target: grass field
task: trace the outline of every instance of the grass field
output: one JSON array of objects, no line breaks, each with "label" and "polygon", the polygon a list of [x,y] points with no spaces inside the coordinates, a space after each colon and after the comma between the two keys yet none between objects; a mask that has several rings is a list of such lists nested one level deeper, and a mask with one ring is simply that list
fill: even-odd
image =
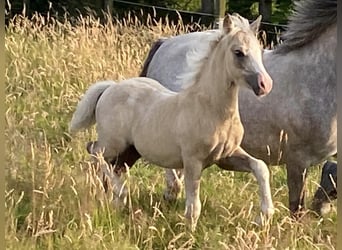
[{"label": "grass field", "polygon": [[[201,188],[202,212],[196,232],[190,233],[184,225],[184,195],[174,204],[167,203],[162,197],[164,185],[163,170],[140,161],[130,172],[127,182],[131,199],[128,206],[119,212],[110,205],[110,196],[101,196],[101,185],[89,168],[89,158],[85,149],[85,143],[96,136],[94,128],[72,138],[68,133],[68,125],[78,100],[91,83],[105,79],[118,80],[138,75],[145,57],[153,41],[160,37],[186,32],[187,28],[181,25],[142,25],[133,18],[114,24],[101,24],[94,18],[79,18],[76,26],[67,21],[49,20],[36,16],[31,20],[21,17],[12,20],[6,30],[5,38],[6,82],[6,150],[5,239],[6,249],[335,249],[337,238],[337,214],[335,209],[325,218],[317,218],[309,211],[301,221],[294,221],[288,216],[287,201],[286,173],[282,166],[272,168],[271,184],[276,213],[271,223],[264,227],[259,226],[253,222],[260,211],[258,188],[255,178],[251,174],[235,173],[221,170],[214,166],[204,171]],[[320,165],[310,169],[307,185],[308,194],[307,205],[310,204],[320,176]]]}]

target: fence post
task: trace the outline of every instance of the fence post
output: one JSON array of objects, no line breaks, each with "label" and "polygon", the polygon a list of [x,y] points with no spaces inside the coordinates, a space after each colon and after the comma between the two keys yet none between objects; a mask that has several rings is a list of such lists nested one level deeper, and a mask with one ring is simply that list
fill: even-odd
[{"label": "fence post", "polygon": [[223,20],[225,15],[226,7],[226,0],[214,0],[214,15],[216,16],[215,21],[215,25],[213,25],[217,28],[219,27],[219,23],[224,21]]}]

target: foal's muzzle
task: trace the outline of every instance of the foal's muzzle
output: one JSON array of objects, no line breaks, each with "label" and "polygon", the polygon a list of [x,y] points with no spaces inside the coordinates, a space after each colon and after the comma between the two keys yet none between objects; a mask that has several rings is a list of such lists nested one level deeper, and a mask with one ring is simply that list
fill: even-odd
[{"label": "foal's muzzle", "polygon": [[246,80],[249,86],[253,89],[254,93],[258,96],[267,95],[271,90],[273,85],[273,81],[270,76],[266,73],[255,73],[247,75]]}]

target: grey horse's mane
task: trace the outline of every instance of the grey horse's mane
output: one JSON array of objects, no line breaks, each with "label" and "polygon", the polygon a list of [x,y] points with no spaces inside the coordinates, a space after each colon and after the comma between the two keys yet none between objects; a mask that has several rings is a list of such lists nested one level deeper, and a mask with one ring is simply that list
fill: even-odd
[{"label": "grey horse's mane", "polygon": [[282,38],[284,42],[278,46],[275,50],[276,53],[282,54],[301,47],[305,45],[318,37],[323,32],[332,25],[337,22],[337,0],[307,0],[305,1],[296,1],[293,15],[289,16],[289,22],[287,26],[287,30],[283,33]]}]

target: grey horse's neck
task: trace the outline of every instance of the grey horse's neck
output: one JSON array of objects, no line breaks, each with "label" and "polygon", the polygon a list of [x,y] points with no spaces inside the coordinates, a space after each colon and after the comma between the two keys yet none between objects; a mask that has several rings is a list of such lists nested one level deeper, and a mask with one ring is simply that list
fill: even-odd
[{"label": "grey horse's neck", "polygon": [[[294,49],[285,53],[269,53],[264,56],[266,67],[276,79],[280,73],[281,75],[285,65],[288,69],[287,70],[290,74],[288,78],[291,79],[291,74],[297,76],[297,79],[292,79],[295,81],[287,83],[283,81],[278,81],[275,79],[275,83],[279,82],[293,85],[293,83],[300,85],[314,96],[318,96],[320,92],[324,91],[328,88],[336,89],[336,58],[337,36],[336,34],[337,30],[336,24],[330,27],[315,40],[298,49]],[[296,71],[301,71],[301,75],[291,71],[291,70]],[[318,83],[315,79],[321,79]],[[325,93],[323,96],[328,97]]]}]

